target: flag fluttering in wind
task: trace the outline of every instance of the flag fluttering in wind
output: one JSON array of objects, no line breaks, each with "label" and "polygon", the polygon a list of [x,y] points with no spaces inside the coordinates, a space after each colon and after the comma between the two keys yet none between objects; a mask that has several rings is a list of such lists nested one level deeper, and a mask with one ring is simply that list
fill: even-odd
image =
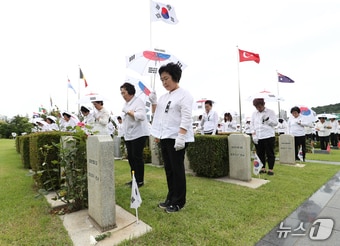
[{"label": "flag fluttering in wind", "polygon": [[168,24],[177,24],[178,22],[174,8],[169,4],[165,4],[157,2],[151,1],[151,12],[150,10],[151,16],[151,21],[162,21]]},{"label": "flag fluttering in wind", "polygon": [[131,199],[130,208],[134,208],[136,209],[140,206],[142,202],[142,198],[141,198],[138,186],[135,178],[134,171],[132,171],[132,182]]},{"label": "flag fluttering in wind", "polygon": [[45,109],[42,104],[39,108],[39,112],[41,112],[45,114],[46,113],[47,113],[46,107]]},{"label": "flag fluttering in wind", "polygon": [[260,58],[259,54],[254,53],[242,50],[239,49],[239,60],[240,62],[249,61],[255,61],[256,63],[260,63]]},{"label": "flag fluttering in wind", "polygon": [[76,95],[76,92],[69,79],[68,77],[68,88],[72,89]]},{"label": "flag fluttering in wind", "polygon": [[279,73],[278,74],[278,82],[287,83],[295,83],[293,82],[295,81],[290,78],[286,76]]},{"label": "flag fluttering in wind", "polygon": [[85,84],[85,88],[86,86],[87,88],[88,84],[85,78],[81,69],[82,68],[79,68],[80,72],[80,79],[83,79]]},{"label": "flag fluttering in wind", "polygon": [[143,92],[145,95],[149,96],[151,92],[150,91],[140,80],[138,83],[138,84],[140,88]]},{"label": "flag fluttering in wind", "polygon": [[253,164],[253,171],[254,175],[258,175],[263,166],[263,164],[255,152],[255,156]]}]

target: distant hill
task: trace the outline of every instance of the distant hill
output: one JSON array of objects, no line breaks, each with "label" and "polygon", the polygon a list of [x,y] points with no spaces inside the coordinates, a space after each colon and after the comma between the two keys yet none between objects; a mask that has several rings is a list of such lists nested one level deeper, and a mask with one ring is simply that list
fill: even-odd
[{"label": "distant hill", "polygon": [[322,106],[314,107],[310,108],[315,111],[318,114],[325,113],[329,113],[333,114],[340,113],[340,103],[336,103],[338,104],[333,104]]}]

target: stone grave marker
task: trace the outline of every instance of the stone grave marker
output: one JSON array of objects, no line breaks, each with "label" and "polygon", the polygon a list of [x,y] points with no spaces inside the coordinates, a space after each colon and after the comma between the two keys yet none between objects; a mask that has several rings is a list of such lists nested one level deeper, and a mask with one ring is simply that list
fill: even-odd
[{"label": "stone grave marker", "polygon": [[245,134],[231,134],[228,138],[229,161],[229,178],[245,181],[251,181],[251,159],[250,152],[251,154],[250,147],[250,137]]},{"label": "stone grave marker", "polygon": [[90,219],[99,230],[103,232],[104,231],[110,230],[116,227],[116,210],[114,172],[114,142],[110,135],[94,135],[87,138],[87,162],[88,184],[88,211]]}]

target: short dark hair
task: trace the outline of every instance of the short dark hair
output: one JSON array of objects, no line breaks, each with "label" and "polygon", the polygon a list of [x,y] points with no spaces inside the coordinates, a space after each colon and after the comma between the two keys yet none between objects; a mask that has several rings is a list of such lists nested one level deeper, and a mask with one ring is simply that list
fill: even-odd
[{"label": "short dark hair", "polygon": [[124,84],[120,86],[120,89],[124,88],[128,93],[130,95],[135,95],[136,92],[135,87],[135,86],[130,83],[126,82]]},{"label": "short dark hair", "polygon": [[122,120],[121,116],[119,116],[118,115],[117,120]]},{"label": "short dark hair", "polygon": [[295,106],[293,107],[292,107],[290,112],[293,113],[294,111],[298,113],[302,112],[301,111],[299,107]]},{"label": "short dark hair", "polygon": [[205,104],[207,104],[211,106],[213,105],[213,101],[211,100],[207,100],[206,99]]},{"label": "short dark hair", "polygon": [[261,106],[265,105],[264,99],[262,98],[256,98],[253,100],[253,104],[255,107],[259,105],[263,105]]},{"label": "short dark hair", "polygon": [[158,71],[159,75],[160,75],[164,72],[165,72],[169,73],[172,78],[173,81],[179,83],[182,74],[182,70],[179,64],[176,64],[172,62],[170,63],[169,63],[160,67]]}]

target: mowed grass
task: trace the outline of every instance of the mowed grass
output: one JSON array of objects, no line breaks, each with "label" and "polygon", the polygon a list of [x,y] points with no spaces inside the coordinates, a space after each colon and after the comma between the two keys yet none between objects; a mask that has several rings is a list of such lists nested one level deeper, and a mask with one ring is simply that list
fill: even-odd
[{"label": "mowed grass", "polygon": [[[187,202],[185,208],[178,213],[167,214],[156,205],[165,199],[167,187],[163,168],[149,165],[145,165],[145,185],[139,189],[144,202],[138,210],[140,219],[152,227],[152,231],[140,237],[125,241],[120,245],[253,245],[294,210],[340,170],[340,166],[307,162],[305,167],[301,168],[276,163],[274,176],[261,175],[261,177],[270,180],[270,182],[256,189],[225,183],[212,179],[187,175]],[[15,151],[13,140],[0,140],[0,197],[1,201],[0,208],[1,224],[16,224],[7,228],[3,226],[0,230],[0,245],[71,245],[71,241],[64,229],[60,219],[54,215],[50,215],[47,202],[43,199],[38,200],[34,198],[36,193],[32,188],[32,179],[24,175],[28,172],[22,168],[20,157]],[[115,161],[116,203],[134,215],[135,210],[130,208],[130,201],[131,189],[124,185],[130,178],[130,168],[127,161]],[[332,150],[328,156],[340,161],[340,150]],[[313,159],[313,154],[308,154],[306,159]],[[3,187],[8,187],[11,191],[5,193]],[[8,160],[3,162],[3,155]],[[4,199],[8,200],[4,206],[3,202]]]}]

